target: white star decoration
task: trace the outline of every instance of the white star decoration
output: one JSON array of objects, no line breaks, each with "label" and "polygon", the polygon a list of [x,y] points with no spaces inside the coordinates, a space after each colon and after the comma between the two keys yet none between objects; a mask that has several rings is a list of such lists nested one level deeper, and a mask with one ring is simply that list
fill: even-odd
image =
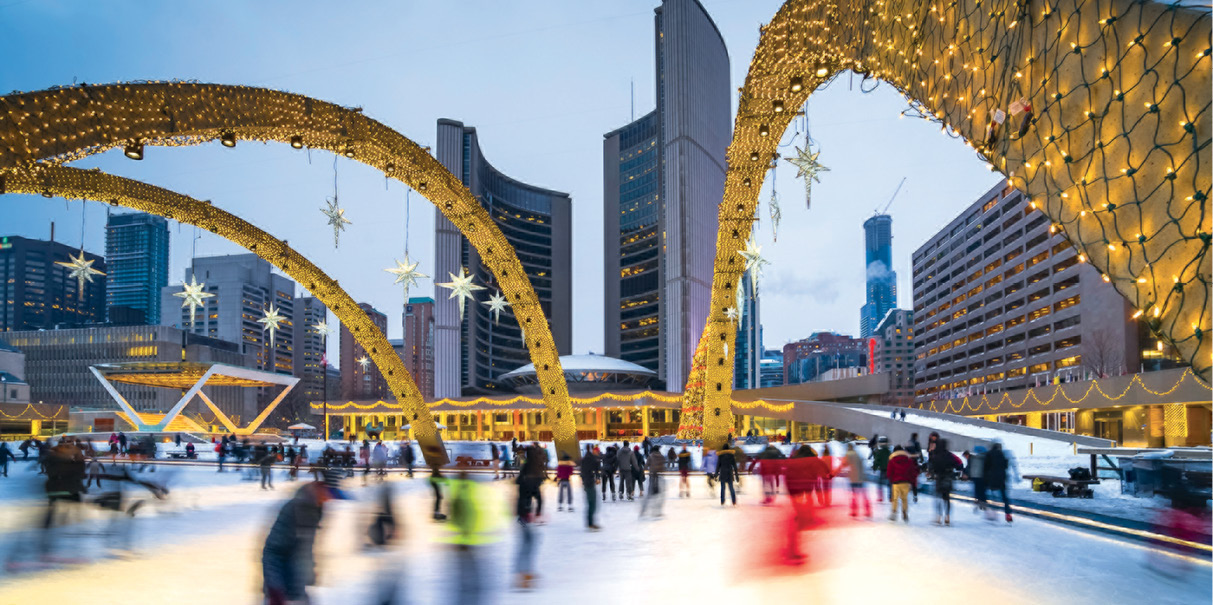
[{"label": "white star decoration", "polygon": [[738,318],[738,309],[735,307],[729,307],[724,312],[725,316],[732,322],[735,324]]},{"label": "white star decoration", "polygon": [[184,291],[176,293],[172,295],[183,299],[182,307],[188,307],[190,310],[190,325],[192,329],[195,320],[197,307],[203,306],[203,299],[214,297],[214,293],[204,292],[205,283],[198,283],[195,276],[191,275],[191,283],[182,285]]},{"label": "white star decoration", "polygon": [[[770,263],[761,256],[761,247],[756,242],[752,235],[744,250],[737,252],[746,259],[745,271],[749,272],[752,282],[754,295],[757,295],[759,279],[762,273],[762,267]],[[739,299],[741,295],[742,286],[739,282],[738,287]]]},{"label": "white star decoration", "polygon": [[467,273],[466,268],[461,268],[461,275],[457,277],[454,273],[449,273],[452,282],[438,283],[435,285],[450,289],[452,294],[447,298],[459,298],[460,321],[462,322],[465,310],[465,304],[467,299],[474,299],[473,291],[486,289],[484,287],[472,284],[473,276]]},{"label": "white star decoration", "polygon": [[827,167],[819,163],[818,159],[820,151],[812,154],[810,145],[806,142],[804,149],[796,147],[797,157],[789,157],[784,159],[798,168],[796,178],[803,178],[805,183],[806,199],[806,207],[811,207],[811,185],[813,181],[820,182],[819,173],[830,171]]},{"label": "white star decoration", "polygon": [[498,324],[500,312],[504,310],[510,304],[504,296],[499,292],[494,293],[488,301],[481,302],[486,305],[494,315],[494,324]]},{"label": "white star decoration", "polygon": [[339,208],[336,196],[326,201],[327,207],[319,209],[328,219],[327,224],[333,227],[334,233],[334,241],[335,249],[338,245],[338,241],[340,232],[345,229],[345,224],[352,224],[352,222],[344,217],[344,209]]},{"label": "white star decoration", "polygon": [[360,365],[363,372],[366,372],[371,362],[367,356],[364,355],[355,361]]},{"label": "white star decoration", "polygon": [[268,309],[263,317],[256,321],[263,325],[263,330],[268,330],[270,334],[270,346],[274,347],[275,336],[276,330],[280,328],[280,324],[287,319],[286,317],[278,313],[278,309],[271,303]]},{"label": "white star decoration", "polygon": [[83,250],[81,250],[78,257],[74,257],[69,253],[70,262],[56,261],[54,264],[67,268],[69,271],[69,276],[78,280],[78,295],[83,298],[84,282],[92,283],[93,275],[105,275],[105,273],[91,267],[95,260],[85,260]]},{"label": "white star decoration", "polygon": [[417,269],[419,262],[412,262],[410,265],[410,258],[406,252],[403,262],[396,260],[396,268],[388,268],[383,270],[396,276],[394,283],[399,284],[403,283],[406,303],[408,302],[409,292],[411,286],[417,285],[417,279],[429,277],[427,275],[420,273]]},{"label": "white star decoration", "polygon": [[326,338],[334,332],[334,328],[325,321],[318,321],[311,326],[313,332]]}]

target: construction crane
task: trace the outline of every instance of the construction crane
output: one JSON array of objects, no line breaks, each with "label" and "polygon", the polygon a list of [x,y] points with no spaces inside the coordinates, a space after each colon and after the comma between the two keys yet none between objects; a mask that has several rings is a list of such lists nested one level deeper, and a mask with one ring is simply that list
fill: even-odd
[{"label": "construction crane", "polygon": [[884,208],[878,211],[873,210],[875,214],[885,214],[895,199],[901,188],[906,180],[906,177],[903,177],[899,183],[893,194],[888,202]]}]

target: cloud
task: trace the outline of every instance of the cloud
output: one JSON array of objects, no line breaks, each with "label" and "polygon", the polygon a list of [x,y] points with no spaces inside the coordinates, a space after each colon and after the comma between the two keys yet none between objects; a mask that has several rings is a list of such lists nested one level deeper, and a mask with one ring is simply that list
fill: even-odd
[{"label": "cloud", "polygon": [[760,296],[767,296],[797,298],[802,298],[806,297],[820,304],[833,304],[839,297],[839,292],[834,279],[826,277],[805,277],[797,276],[794,272],[784,270],[762,280],[759,285]]},{"label": "cloud", "polygon": [[867,265],[866,274],[866,278],[869,280],[883,278],[889,276],[891,273],[890,269],[881,261],[875,261]]}]

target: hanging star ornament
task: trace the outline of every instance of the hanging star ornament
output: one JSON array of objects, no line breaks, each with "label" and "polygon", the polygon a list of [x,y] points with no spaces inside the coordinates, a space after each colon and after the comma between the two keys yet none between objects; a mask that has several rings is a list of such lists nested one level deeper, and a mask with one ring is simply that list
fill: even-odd
[{"label": "hanging star ornament", "polygon": [[[752,235],[747,244],[745,249],[737,252],[745,259],[745,271],[749,273],[752,281],[752,291],[756,297],[758,290],[759,279],[761,276],[763,266],[771,264],[766,259],[761,256],[761,247],[756,242],[755,238]],[[738,296],[740,300],[741,294],[742,286],[738,283]]]},{"label": "hanging star ornament", "polygon": [[105,273],[92,267],[94,260],[85,260],[83,249],[81,250],[78,257],[74,257],[69,253],[70,262],[57,261],[53,263],[68,269],[69,277],[74,278],[78,281],[78,287],[77,291],[79,296],[83,298],[84,283],[92,283],[93,275],[105,275]]},{"label": "hanging star ornament", "polygon": [[408,300],[410,287],[417,285],[417,279],[429,277],[427,275],[420,273],[417,269],[419,262],[410,262],[409,256],[406,252],[403,262],[396,260],[396,267],[384,269],[387,272],[391,273],[396,276],[394,283],[399,284],[403,283],[406,304]]},{"label": "hanging star ornament", "polygon": [[473,276],[467,273],[466,268],[461,268],[461,275],[457,277],[454,273],[449,273],[452,282],[435,284],[451,290],[451,295],[447,298],[454,298],[458,297],[459,301],[460,321],[462,322],[464,315],[466,299],[474,299],[473,292],[477,290],[484,290],[484,287],[473,284]]},{"label": "hanging star ornament", "polygon": [[772,228],[773,242],[777,240],[777,233],[782,214],[775,188],[772,182],[771,194],[768,205],[772,224]]},{"label": "hanging star ornament", "polygon": [[737,307],[729,307],[724,312],[725,316],[733,323],[736,324],[738,317],[738,311]]},{"label": "hanging star ornament", "polygon": [[312,332],[326,338],[333,333],[334,329],[327,321],[318,321],[311,326]]},{"label": "hanging star ornament", "polygon": [[191,283],[182,285],[184,291],[176,293],[172,295],[183,299],[182,307],[188,307],[190,311],[190,326],[192,327],[195,321],[197,308],[203,305],[204,299],[214,297],[214,293],[204,292],[205,283],[198,283],[195,276],[191,275]]},{"label": "hanging star ornament", "polygon": [[280,324],[287,319],[284,315],[279,314],[278,309],[271,303],[268,309],[263,317],[256,321],[263,325],[263,330],[268,330],[270,334],[270,347],[274,346],[276,330],[280,329]]},{"label": "hanging star ornament", "polygon": [[363,372],[367,371],[371,362],[369,358],[365,355],[362,356],[355,361],[360,365]]},{"label": "hanging star ornament", "polygon": [[830,170],[818,161],[820,151],[812,153],[810,144],[806,142],[805,148],[795,148],[798,156],[783,158],[788,162],[796,166],[798,170],[796,178],[804,178],[806,197],[806,208],[811,207],[811,185],[813,181],[820,182],[819,174]]},{"label": "hanging star ornament", "polygon": [[345,224],[352,224],[352,222],[344,217],[344,209],[338,208],[338,201],[336,195],[333,198],[326,200],[327,206],[319,210],[328,218],[327,224],[333,227],[334,233],[334,246],[338,248],[339,233],[345,229]]},{"label": "hanging star ornament", "polygon": [[498,324],[500,312],[504,310],[510,304],[504,296],[499,291],[491,296],[489,300],[481,303],[487,306],[494,316],[494,324]]}]

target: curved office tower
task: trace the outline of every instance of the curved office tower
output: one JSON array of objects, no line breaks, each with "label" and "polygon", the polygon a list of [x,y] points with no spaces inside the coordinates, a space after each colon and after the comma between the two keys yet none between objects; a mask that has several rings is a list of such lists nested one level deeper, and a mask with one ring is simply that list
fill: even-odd
[{"label": "curved office tower", "polygon": [[[559,353],[571,353],[571,200],[569,194],[548,190],[514,180],[494,168],[482,154],[475,129],[456,121],[443,119],[437,125],[437,159],[471,190],[515,249],[547,316]],[[474,248],[441,213],[436,213],[434,281],[449,282],[449,274],[458,275],[463,266],[475,276],[475,283],[489,289],[477,292],[476,303],[469,302],[461,323],[457,302],[443,289],[435,290],[434,397],[441,398],[482,393],[499,389],[498,377],[531,361],[517,323],[508,306],[496,323],[484,302],[496,289],[494,279],[487,267],[482,266]]]},{"label": "curved office tower", "polygon": [[897,307],[896,274],[892,267],[891,253],[892,245],[892,216],[885,214],[878,214],[863,222],[865,237],[865,279],[866,287],[865,304],[861,307],[860,328],[860,338],[871,337],[888,312]]},{"label": "curved office tower", "polygon": [[724,191],[726,149],[731,137],[729,57],[721,34],[698,0],[664,0],[655,13],[657,109],[604,136],[605,353],[655,370],[667,389],[680,389],[686,381],[694,351],[708,315],[717,226],[717,210]]}]

